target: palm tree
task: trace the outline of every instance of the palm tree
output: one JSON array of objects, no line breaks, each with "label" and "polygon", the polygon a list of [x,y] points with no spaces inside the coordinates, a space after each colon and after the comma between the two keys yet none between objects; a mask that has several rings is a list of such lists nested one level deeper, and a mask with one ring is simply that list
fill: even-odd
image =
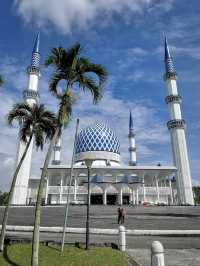
[{"label": "palm tree", "polygon": [[26,144],[25,149],[15,170],[12,181],[8,197],[8,202],[5,209],[4,214],[1,233],[0,242],[0,250],[2,253],[4,246],[4,241],[9,210],[11,203],[16,182],[17,177],[22,164],[26,156],[28,150],[31,143],[32,139],[34,139],[37,149],[42,149],[45,141],[52,138],[54,134],[55,130],[55,125],[57,121],[55,115],[44,107],[44,105],[36,105],[30,106],[25,103],[19,103],[15,104],[9,113],[7,119],[9,125],[12,125],[14,121],[17,121],[20,127],[20,140]]},{"label": "palm tree", "polygon": [[4,82],[4,81],[1,75],[0,76],[0,86],[2,86]]},{"label": "palm tree", "polygon": [[[92,63],[90,60],[80,55],[82,50],[80,44],[75,44],[70,48],[66,50],[63,47],[53,48],[50,55],[48,57],[45,62],[45,65],[48,66],[52,65],[54,67],[54,71],[51,78],[49,88],[51,93],[56,96],[59,102],[58,117],[58,124],[57,129],[51,142],[49,146],[42,171],[40,184],[39,185],[35,214],[35,217],[32,250],[32,266],[38,266],[39,237],[40,221],[40,205],[42,196],[42,192],[44,180],[47,175],[47,171],[51,156],[53,147],[63,127],[67,125],[70,119],[72,110],[72,106],[74,102],[75,98],[73,91],[76,85],[84,91],[89,90],[92,94],[94,103],[96,103],[101,99],[102,95],[102,90],[104,86],[107,79],[107,73],[102,65]],[[58,88],[59,81],[66,81],[66,86],[60,92]]]}]

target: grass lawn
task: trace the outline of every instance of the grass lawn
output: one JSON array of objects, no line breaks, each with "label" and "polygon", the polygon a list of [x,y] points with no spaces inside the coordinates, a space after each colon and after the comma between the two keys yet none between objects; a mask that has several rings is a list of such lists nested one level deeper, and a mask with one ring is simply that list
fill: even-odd
[{"label": "grass lawn", "polygon": [[[92,248],[88,251],[71,246],[66,246],[64,251],[63,256],[60,256],[60,250],[58,246],[48,246],[40,245],[39,262],[39,266],[128,266],[127,260],[123,253],[117,250],[114,250],[110,248]],[[0,256],[0,265],[3,266],[13,265],[14,266],[30,266],[31,250],[31,244],[14,244],[5,247],[4,255]]]}]

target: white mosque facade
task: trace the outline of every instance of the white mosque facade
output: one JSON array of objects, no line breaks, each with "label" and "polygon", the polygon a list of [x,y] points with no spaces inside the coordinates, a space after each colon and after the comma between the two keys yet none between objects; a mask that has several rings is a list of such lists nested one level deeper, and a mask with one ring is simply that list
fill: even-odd
[{"label": "white mosque facade", "polygon": [[[70,165],[64,165],[61,161],[61,140],[59,139],[54,148],[54,152],[52,162],[49,166],[43,193],[43,204],[47,205],[64,204],[67,202],[67,196],[69,192],[69,201],[74,204],[86,204],[88,192],[87,185],[87,175],[88,171],[87,166],[87,161],[91,161],[90,182],[90,204],[116,205],[129,204],[135,205],[144,204],[185,204],[194,205],[192,189],[192,184],[185,135],[185,122],[182,118],[181,113],[181,98],[178,94],[176,79],[177,75],[174,69],[172,59],[168,47],[167,41],[165,38],[165,63],[166,71],[164,77],[167,87],[168,94],[166,100],[170,113],[170,119],[167,125],[170,132],[173,158],[174,164],[169,166],[149,166],[138,164],[136,155],[136,146],[132,115],[130,111],[129,124],[129,147],[127,147],[130,157],[129,163],[125,165],[121,163],[120,152],[120,143],[114,131],[109,128],[109,126],[99,122],[80,130],[75,141],[75,155],[73,167]],[[17,205],[27,205],[34,204],[36,200],[37,190],[39,179],[35,179],[31,178],[31,163],[33,144],[30,147],[17,179],[12,204]],[[39,48],[39,34],[36,39],[32,55],[31,65],[28,69],[29,80],[27,89],[24,93],[24,99],[29,105],[37,103],[39,99],[38,88],[38,84],[40,73],[39,63],[40,59]],[[18,148],[16,165],[17,164],[24,149],[24,144],[20,142]],[[70,182],[70,176],[73,172],[71,185]]]}]

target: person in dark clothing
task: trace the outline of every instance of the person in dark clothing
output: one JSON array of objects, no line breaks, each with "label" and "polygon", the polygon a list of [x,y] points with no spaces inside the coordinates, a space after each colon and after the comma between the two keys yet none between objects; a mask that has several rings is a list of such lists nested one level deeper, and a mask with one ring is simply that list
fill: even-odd
[{"label": "person in dark clothing", "polygon": [[121,210],[120,206],[117,210],[118,214],[118,224],[120,224],[122,216]]},{"label": "person in dark clothing", "polygon": [[124,208],[121,208],[121,224],[124,224],[125,218],[126,213]]}]

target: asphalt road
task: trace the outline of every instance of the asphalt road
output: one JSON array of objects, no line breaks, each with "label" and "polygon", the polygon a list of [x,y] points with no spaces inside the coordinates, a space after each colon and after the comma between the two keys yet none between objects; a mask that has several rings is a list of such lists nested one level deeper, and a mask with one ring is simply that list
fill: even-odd
[{"label": "asphalt road", "polygon": [[[125,222],[126,229],[170,229],[174,230],[179,229],[200,229],[200,207],[139,207],[135,208],[131,207],[126,207],[127,216]],[[127,244],[128,248],[149,249],[153,240],[157,240],[161,241],[166,249],[200,249],[200,237],[176,237],[132,236],[127,236]],[[118,228],[117,219],[117,207],[109,206],[91,206],[91,213],[90,211],[91,219],[90,226],[94,228]],[[33,225],[34,215],[34,207],[13,207],[10,211],[8,224],[13,225]],[[41,216],[41,226],[62,226],[64,214],[64,207],[59,206],[57,207],[42,207]],[[85,227],[86,213],[86,206],[70,206],[68,225],[70,227]],[[91,235],[91,242],[96,243],[109,242],[118,243],[118,239],[117,236],[103,236]],[[67,234],[66,238],[66,242],[74,243],[76,241],[85,242],[85,235]],[[55,239],[58,243],[60,240],[60,235],[42,233],[41,236],[41,240],[50,240]],[[13,237],[20,239],[31,239],[32,235],[21,233],[16,235]],[[0,222],[2,221],[3,211],[3,207],[0,207]]]}]

